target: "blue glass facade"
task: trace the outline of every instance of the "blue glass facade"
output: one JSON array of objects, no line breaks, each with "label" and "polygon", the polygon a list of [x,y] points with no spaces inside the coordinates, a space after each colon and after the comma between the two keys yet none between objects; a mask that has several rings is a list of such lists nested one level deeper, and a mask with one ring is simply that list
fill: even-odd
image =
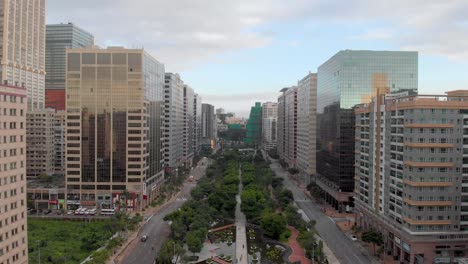
[{"label": "blue glass facade", "polygon": [[354,186],[354,106],[361,103],[369,102],[378,89],[389,88],[391,92],[406,90],[417,92],[418,82],[418,53],[408,51],[362,51],[344,50],[336,54],[318,68],[317,101],[317,174],[329,181],[334,189],[352,193]]}]

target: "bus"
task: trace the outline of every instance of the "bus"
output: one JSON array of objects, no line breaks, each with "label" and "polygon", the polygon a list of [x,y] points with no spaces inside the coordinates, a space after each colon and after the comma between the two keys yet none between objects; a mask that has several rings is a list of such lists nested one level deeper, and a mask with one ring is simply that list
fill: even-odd
[{"label": "bus", "polygon": [[104,215],[114,215],[115,213],[115,209],[101,209],[101,213],[99,214]]}]

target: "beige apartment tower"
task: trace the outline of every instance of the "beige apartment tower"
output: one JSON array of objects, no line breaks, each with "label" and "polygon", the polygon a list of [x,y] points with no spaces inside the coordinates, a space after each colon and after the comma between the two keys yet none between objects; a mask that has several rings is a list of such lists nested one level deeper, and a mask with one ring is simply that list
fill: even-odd
[{"label": "beige apartment tower", "polygon": [[297,167],[299,170],[300,181],[304,184],[309,184],[312,176],[316,175],[316,128],[317,86],[317,75],[314,73],[310,73],[298,82],[297,99]]},{"label": "beige apartment tower", "polygon": [[0,45],[1,67],[1,77],[3,83],[8,82],[8,84],[27,88],[28,109],[40,109],[44,107],[45,95],[45,11],[46,0],[0,0],[0,26],[2,29],[0,36],[2,45]]},{"label": "beige apartment tower", "polygon": [[1,85],[0,88],[0,178],[1,182],[0,187],[0,263],[15,263],[28,264],[27,232],[26,197],[26,123],[27,100],[26,97],[27,92],[25,88]]},{"label": "beige apartment tower", "polygon": [[162,143],[164,66],[142,49],[126,49],[118,47],[104,49],[91,47],[67,50],[66,99],[67,116],[66,121],[66,181],[67,203],[69,210],[81,206],[132,211],[140,210],[159,195],[159,191],[164,177],[163,165],[164,149]]}]

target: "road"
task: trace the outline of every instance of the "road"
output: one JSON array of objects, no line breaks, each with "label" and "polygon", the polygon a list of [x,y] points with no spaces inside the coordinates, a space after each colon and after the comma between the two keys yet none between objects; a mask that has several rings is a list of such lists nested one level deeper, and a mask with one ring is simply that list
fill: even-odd
[{"label": "road", "polygon": [[284,179],[284,187],[292,191],[295,201],[299,208],[303,210],[306,215],[312,220],[316,220],[316,224],[315,228],[320,236],[327,244],[342,264],[361,264],[378,263],[376,260],[370,257],[368,252],[363,248],[358,246],[356,241],[355,243],[342,232],[338,228],[331,218],[327,216],[321,211],[319,206],[308,198],[305,194],[303,190],[298,187],[293,181],[289,179],[284,170],[277,161],[271,159],[272,163],[270,166],[277,176]]},{"label": "road", "polygon": [[239,192],[236,196],[236,213],[235,211],[236,225],[236,255],[237,263],[242,264],[247,264],[248,262],[247,257],[248,259],[247,247],[246,224],[246,219],[245,215],[241,210],[241,199],[240,195],[242,192],[243,187],[242,185],[241,170],[239,167],[239,180],[240,178],[239,186]]},{"label": "road", "polygon": [[[148,219],[146,224],[140,229],[138,238],[129,245],[129,247],[133,247],[127,256],[126,255],[121,263],[126,264],[153,264],[158,253],[167,236],[170,232],[170,228],[167,222],[164,222],[163,218],[168,214],[175,211],[182,206],[184,202],[190,198],[191,191],[196,185],[197,180],[202,177],[205,173],[206,168],[209,164],[205,158],[203,161],[206,165],[201,165],[201,161],[198,166],[194,168],[191,175],[193,175],[196,181],[190,182],[186,181],[183,186],[177,198],[166,204],[152,216]],[[141,242],[140,239],[142,235],[148,235],[148,240],[145,242]]]}]

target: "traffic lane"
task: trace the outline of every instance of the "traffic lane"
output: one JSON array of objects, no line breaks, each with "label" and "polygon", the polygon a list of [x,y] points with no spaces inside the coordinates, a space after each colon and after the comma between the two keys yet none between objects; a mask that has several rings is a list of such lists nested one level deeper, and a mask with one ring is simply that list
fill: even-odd
[{"label": "traffic lane", "polygon": [[[149,220],[142,228],[135,243],[137,244],[123,263],[127,264],[136,264],[140,263],[145,264],[152,264],[162,246],[163,243],[170,232],[169,225],[162,219],[168,214],[175,211],[182,206],[185,201],[179,200],[176,199],[166,204],[157,212]],[[181,191],[176,198],[183,196],[189,198],[191,191],[196,185],[196,181],[192,182],[185,181]],[[199,164],[191,171],[196,179],[200,178],[205,172],[207,165],[204,166]],[[148,235],[148,240],[145,242],[140,242],[142,235]]]},{"label": "traffic lane", "polygon": [[[336,256],[343,262],[352,264],[357,263],[361,263],[365,264],[370,262],[369,258],[362,253],[359,248],[338,229],[332,219],[322,213],[319,207],[312,202],[290,179],[286,177],[286,173],[284,173],[278,165],[272,163],[272,168],[276,174],[284,179],[284,184],[287,189],[291,190],[299,208],[303,210],[309,218],[316,221],[316,230],[329,246]],[[360,255],[357,254],[359,251]]]}]

